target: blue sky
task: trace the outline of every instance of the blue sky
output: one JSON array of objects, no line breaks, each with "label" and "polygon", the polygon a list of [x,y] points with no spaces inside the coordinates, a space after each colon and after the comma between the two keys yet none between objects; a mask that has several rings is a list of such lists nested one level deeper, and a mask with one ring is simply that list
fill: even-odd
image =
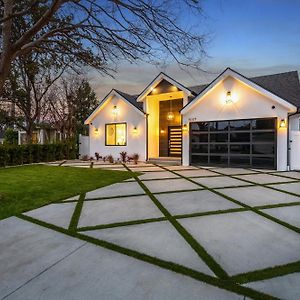
[{"label": "blue sky", "polygon": [[248,76],[262,75],[294,70],[300,71],[300,0],[203,0],[203,17],[199,19],[189,15],[181,20],[185,25],[193,25],[203,33],[208,33],[209,39],[206,48],[207,56],[203,61],[202,66],[207,72],[192,71],[188,72],[183,71],[173,63],[162,70],[146,64],[131,65],[127,63],[121,63],[114,78],[104,77],[90,71],[90,80],[100,99],[113,87],[129,93],[139,93],[160,71],[164,71],[176,79],[187,85],[194,85],[208,82],[228,66]]}]

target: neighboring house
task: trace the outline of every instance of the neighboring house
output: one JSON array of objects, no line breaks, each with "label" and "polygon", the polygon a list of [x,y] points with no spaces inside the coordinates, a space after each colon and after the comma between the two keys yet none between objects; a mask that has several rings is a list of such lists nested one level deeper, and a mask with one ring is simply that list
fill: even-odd
[{"label": "neighboring house", "polygon": [[[32,139],[32,143],[35,144],[42,144],[53,143],[61,141],[63,137],[61,133],[54,129],[50,128],[38,128],[33,132]],[[27,143],[26,138],[26,132],[19,129],[18,134],[18,144],[20,145],[25,144]]]},{"label": "neighboring house", "polygon": [[90,143],[89,147],[91,157],[96,151],[102,156],[112,154],[116,159],[123,150],[129,154],[138,153],[141,160],[151,160],[161,158],[177,157],[183,165],[195,164],[225,166],[236,166],[285,170],[299,167],[300,137],[299,127],[300,109],[300,85],[297,71],[257,77],[248,78],[229,68],[228,68],[209,84],[191,87],[186,87],[163,73],[159,74],[144,90],[140,95],[134,96],[113,89],[101,102],[95,110],[84,123],[90,125]]}]

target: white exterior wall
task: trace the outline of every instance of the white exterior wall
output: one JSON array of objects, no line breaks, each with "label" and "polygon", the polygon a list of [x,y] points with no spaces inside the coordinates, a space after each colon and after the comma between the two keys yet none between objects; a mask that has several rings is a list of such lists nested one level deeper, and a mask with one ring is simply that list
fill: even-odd
[{"label": "white exterior wall", "polygon": [[[120,158],[120,152],[126,151],[128,155],[132,155],[134,153],[138,153],[140,156],[140,160],[143,161],[146,159],[146,132],[145,128],[146,124],[146,118],[144,114],[132,105],[120,98],[113,96],[112,99],[106,101],[101,108],[89,126],[90,144],[90,155],[94,157],[96,151],[102,156],[112,155],[115,159]],[[105,146],[105,124],[114,123],[121,123],[126,121],[127,125],[127,146]],[[118,115],[114,116],[111,109],[116,105],[118,109]],[[134,127],[137,127],[137,133],[133,133]],[[94,131],[97,127],[98,132]]]},{"label": "white exterior wall", "polygon": [[[200,100],[198,104],[194,106],[183,115],[183,124],[189,125],[189,122],[196,121],[212,121],[223,120],[246,119],[259,118],[278,117],[278,122],[282,119],[287,120],[288,109],[272,99],[268,98],[242,82],[232,77],[227,77],[204,95]],[[287,170],[287,128],[277,128],[277,170]],[[183,136],[183,165],[189,165],[190,161],[189,152],[189,134],[187,131]],[[231,91],[232,97],[235,102],[231,104],[226,104],[225,99],[227,91]],[[271,109],[274,104],[275,109]]]}]

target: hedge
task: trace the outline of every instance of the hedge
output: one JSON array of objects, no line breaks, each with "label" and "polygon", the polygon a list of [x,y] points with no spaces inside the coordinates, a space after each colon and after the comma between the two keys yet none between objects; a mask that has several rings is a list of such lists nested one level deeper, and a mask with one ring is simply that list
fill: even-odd
[{"label": "hedge", "polygon": [[74,143],[70,142],[66,142],[62,143],[48,144],[43,145],[37,144],[15,145],[0,145],[0,167],[27,164],[33,163],[54,161],[58,160],[67,159],[74,159],[78,157],[78,151],[77,147]]}]

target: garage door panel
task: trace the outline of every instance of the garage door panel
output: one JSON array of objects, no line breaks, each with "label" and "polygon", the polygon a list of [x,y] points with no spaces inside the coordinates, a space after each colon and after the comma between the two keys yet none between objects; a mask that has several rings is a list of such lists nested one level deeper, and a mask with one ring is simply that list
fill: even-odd
[{"label": "garage door panel", "polygon": [[199,122],[194,122],[190,124],[191,158],[192,163],[233,166],[276,168],[276,118],[268,118],[266,119],[257,119],[237,120],[221,121]]}]

